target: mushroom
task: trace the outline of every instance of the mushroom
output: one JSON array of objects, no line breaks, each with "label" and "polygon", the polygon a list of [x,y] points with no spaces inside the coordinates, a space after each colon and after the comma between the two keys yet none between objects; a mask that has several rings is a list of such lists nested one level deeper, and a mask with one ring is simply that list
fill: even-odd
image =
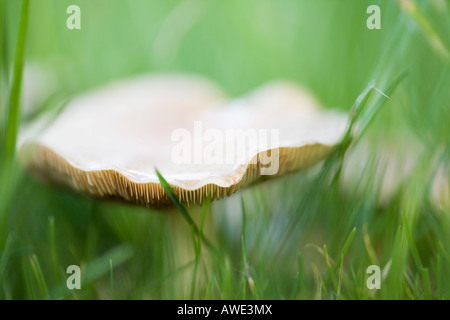
[{"label": "mushroom", "polygon": [[151,75],[118,82],[75,98],[49,126],[46,117],[21,130],[18,147],[21,155],[29,155],[29,167],[43,177],[96,197],[114,198],[149,206],[168,204],[170,200],[159,181],[154,168],[159,170],[183,203],[202,203],[210,192],[214,199],[228,196],[264,175],[272,177],[308,167],[327,157],[338,142],[346,128],[346,115],[337,112],[320,110],[316,101],[307,92],[293,84],[284,82],[270,83],[239,99],[229,99],[213,84],[198,76],[178,75]]}]

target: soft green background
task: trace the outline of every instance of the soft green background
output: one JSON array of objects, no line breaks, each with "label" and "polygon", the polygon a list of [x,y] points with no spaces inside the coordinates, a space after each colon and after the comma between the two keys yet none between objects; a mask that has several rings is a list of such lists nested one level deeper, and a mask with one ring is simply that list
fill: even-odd
[{"label": "soft green background", "polygon": [[[163,211],[102,202],[39,182],[18,170],[11,181],[3,179],[0,186],[12,191],[0,201],[0,298],[152,298],[259,298],[278,299],[301,298],[345,299],[350,298],[450,298],[450,213],[447,206],[439,206],[429,200],[429,184],[440,165],[449,163],[450,109],[450,2],[446,0],[413,1],[307,0],[190,0],[186,1],[160,0],[31,0],[26,48],[26,65],[40,65],[57,79],[54,90],[59,94],[41,107],[49,108],[61,99],[116,79],[154,71],[179,71],[201,74],[215,81],[231,96],[241,95],[272,79],[291,79],[308,88],[325,107],[349,110],[357,97],[373,79],[381,91],[406,67],[410,73],[376,118],[364,140],[374,146],[361,176],[354,177],[357,182],[345,186],[320,184],[310,191],[320,167],[254,186],[229,199],[213,202],[206,219],[205,232],[220,251],[219,257],[211,256],[206,249],[195,259],[193,235],[176,210]],[[414,168],[387,203],[378,204],[379,180],[383,170],[378,164],[381,158],[375,146],[389,144],[400,153],[417,144],[419,151]],[[2,57],[13,63],[22,1],[2,0],[6,31],[2,36]],[[381,291],[369,291],[366,286],[366,267],[372,264],[380,265],[384,272]],[[70,291],[65,289],[66,269],[71,263],[82,266],[82,290]],[[66,29],[67,7],[75,3],[81,8],[82,30]],[[368,30],[366,9],[372,3],[381,7],[381,30]],[[242,212],[240,195],[246,205],[245,251],[242,245]],[[355,232],[348,250],[340,251],[354,227]],[[195,219],[200,220],[201,208],[188,208]],[[2,97],[2,126],[7,113],[7,103]],[[411,14],[401,4],[415,6]]]}]

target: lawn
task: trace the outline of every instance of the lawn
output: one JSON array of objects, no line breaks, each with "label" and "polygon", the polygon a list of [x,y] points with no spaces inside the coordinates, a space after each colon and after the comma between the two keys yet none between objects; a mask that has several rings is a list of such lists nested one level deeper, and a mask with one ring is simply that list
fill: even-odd
[{"label": "lawn", "polygon": [[[450,1],[446,0],[211,0],[0,0],[0,158],[0,299],[450,299],[450,76]],[[273,79],[290,79],[311,91],[325,108],[349,112],[349,122],[355,125],[330,158],[311,168],[255,184],[227,198],[195,206],[175,205],[169,208],[150,208],[97,199],[36,179],[17,160],[15,146],[19,128],[51,110],[61,110],[72,97],[112,81],[153,72],[182,72],[203,75],[216,83],[231,97],[238,97]],[[68,265],[81,267],[81,289],[69,290],[66,285]],[[67,8],[75,3],[81,9],[81,30],[67,28]],[[381,11],[381,29],[368,29],[366,8],[376,3]],[[381,268],[380,289],[368,288],[369,265]]]}]

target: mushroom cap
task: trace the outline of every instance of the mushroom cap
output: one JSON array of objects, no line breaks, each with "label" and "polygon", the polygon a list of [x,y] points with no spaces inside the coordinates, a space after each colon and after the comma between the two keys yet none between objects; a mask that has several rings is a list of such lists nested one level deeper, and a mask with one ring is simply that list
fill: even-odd
[{"label": "mushroom cap", "polygon": [[[208,194],[217,199],[230,195],[259,178],[267,165],[263,160],[278,161],[275,170],[267,177],[278,176],[310,166],[325,158],[339,141],[346,128],[346,115],[337,112],[320,110],[316,101],[305,91],[293,84],[284,82],[270,83],[239,99],[230,100],[213,84],[199,76],[177,75],[151,75],[118,82],[75,98],[49,126],[45,117],[23,129],[19,137],[19,154],[29,155],[27,163],[32,170],[47,179],[69,186],[74,189],[97,197],[114,198],[149,206],[171,203],[155,172],[156,167],[172,187],[181,201],[187,203],[201,203]],[[183,143],[190,143],[191,153],[175,160]]]}]

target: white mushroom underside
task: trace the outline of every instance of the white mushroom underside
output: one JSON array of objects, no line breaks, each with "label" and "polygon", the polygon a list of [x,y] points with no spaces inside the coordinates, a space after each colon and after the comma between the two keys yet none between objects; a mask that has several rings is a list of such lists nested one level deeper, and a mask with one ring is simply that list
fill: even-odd
[{"label": "white mushroom underside", "polygon": [[[346,115],[319,110],[316,101],[294,85],[285,83],[275,83],[267,85],[241,99],[229,101],[214,85],[199,77],[174,75],[159,75],[142,77],[114,84],[74,99],[54,121],[43,129],[36,123],[22,131],[19,141],[19,148],[25,145],[34,147],[30,165],[43,173],[82,191],[101,196],[114,196],[141,203],[154,204],[164,197],[155,172],[156,167],[184,201],[194,201],[192,197],[198,197],[201,202],[208,188],[222,190],[214,197],[221,197],[254,180],[260,175],[260,165],[257,161],[250,173],[249,164],[260,153],[269,150],[279,150],[279,174],[308,166],[324,158],[341,137],[346,127]],[[279,139],[271,138],[271,132],[277,132]],[[183,152],[190,141],[190,153]],[[192,196],[185,193],[194,192]]]}]

